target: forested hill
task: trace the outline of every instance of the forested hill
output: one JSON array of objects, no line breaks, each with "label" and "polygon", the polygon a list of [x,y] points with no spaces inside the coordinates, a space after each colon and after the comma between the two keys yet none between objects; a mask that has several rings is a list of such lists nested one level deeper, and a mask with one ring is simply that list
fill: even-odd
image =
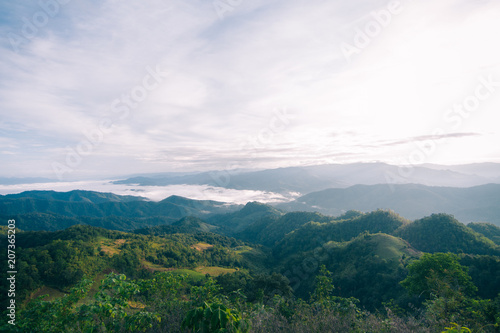
[{"label": "forested hill", "polygon": [[339,215],[346,210],[358,210],[367,212],[379,209],[390,209],[409,219],[418,219],[436,213],[445,213],[452,214],[463,223],[476,222],[488,222],[500,226],[500,184],[490,184],[467,188],[443,187],[437,187],[413,184],[381,184],[377,185],[356,185],[345,189],[333,188],[304,195],[291,202],[277,205],[278,208],[290,211],[315,211],[330,215]]},{"label": "forested hill", "polygon": [[27,198],[51,201],[49,200],[69,202],[84,202],[98,204],[108,202],[122,202],[143,201],[147,201],[145,198],[137,196],[128,196],[118,195],[111,193],[106,193],[91,191],[74,190],[67,192],[45,191],[27,191],[17,194],[11,194],[3,196],[0,195],[0,199],[16,199]]},{"label": "forested hill", "polygon": [[[437,213],[412,221],[390,210],[376,210],[364,213],[352,210],[335,217],[313,212],[286,212],[258,202],[251,202],[241,207],[229,207],[217,202],[192,200],[174,196],[157,203],[125,197],[89,192],[58,193],[29,192],[22,195],[1,198],[0,204],[14,214],[3,217],[16,220],[16,244],[16,279],[19,332],[97,331],[105,329],[112,332],[142,331],[190,332],[207,320],[216,324],[206,332],[214,332],[229,325],[234,332],[267,332],[277,325],[287,332],[327,331],[350,332],[354,326],[358,331],[425,332],[442,331],[454,323],[482,332],[494,332],[500,323],[500,228],[492,224],[474,223],[468,226],[448,214]],[[7,249],[7,227],[1,227],[0,245]],[[8,290],[8,281],[3,270],[0,287]],[[50,295],[45,301],[35,298],[42,294]],[[102,215],[78,215],[101,211]],[[163,212],[160,207],[176,207]],[[53,317],[60,318],[55,325]],[[149,216],[153,211],[160,215]],[[61,206],[62,211],[52,211]]]},{"label": "forested hill", "polygon": [[12,195],[0,196],[0,214],[6,218],[15,218],[18,222],[18,228],[25,230],[58,230],[77,224],[87,224],[117,230],[132,230],[147,226],[151,226],[172,223],[183,217],[189,216],[206,217],[211,215],[232,212],[242,207],[237,205],[230,205],[220,202],[205,200],[193,200],[177,196],[171,196],[159,202],[148,201],[141,197],[127,196],[121,196],[109,193],[103,193],[88,191],[57,192],[51,191],[30,191]]}]

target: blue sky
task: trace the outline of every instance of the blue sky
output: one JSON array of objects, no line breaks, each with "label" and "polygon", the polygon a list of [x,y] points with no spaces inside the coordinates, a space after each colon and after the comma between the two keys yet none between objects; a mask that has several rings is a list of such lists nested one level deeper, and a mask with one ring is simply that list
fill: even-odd
[{"label": "blue sky", "polygon": [[381,161],[394,164],[500,162],[500,114],[500,47],[498,43],[500,5],[499,1],[347,1],[301,0],[273,1],[245,0],[187,1],[108,1],[44,0],[39,1],[5,2],[0,3],[0,177],[38,176],[68,180],[150,172],[245,168],[268,168],[295,165]]}]

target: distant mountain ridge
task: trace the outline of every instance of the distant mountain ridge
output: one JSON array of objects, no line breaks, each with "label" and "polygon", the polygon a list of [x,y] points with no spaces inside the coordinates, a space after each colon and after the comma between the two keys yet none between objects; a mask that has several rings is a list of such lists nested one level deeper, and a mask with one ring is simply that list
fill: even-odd
[{"label": "distant mountain ridge", "polygon": [[236,205],[231,205],[221,202],[205,200],[193,200],[177,196],[171,196],[159,202],[148,201],[141,197],[114,195],[116,194],[77,190],[68,192],[42,191],[31,191],[10,195],[0,196],[0,215],[6,218],[15,218],[18,222],[17,227],[26,230],[56,230],[66,228],[72,225],[81,223],[113,229],[122,230],[131,230],[143,227],[174,222],[186,216],[205,217],[215,214],[221,214],[235,211],[242,206]]},{"label": "distant mountain ridge", "polygon": [[348,210],[359,210],[365,212],[381,209],[392,209],[402,216],[412,220],[421,218],[436,213],[446,213],[454,215],[462,223],[475,222],[489,222],[500,226],[500,184],[491,184],[465,188],[443,187],[433,187],[415,184],[395,184],[390,186],[385,184],[383,185],[357,185],[344,189],[334,188],[310,193],[291,202],[278,204],[275,207],[289,211],[315,211],[329,215],[339,215]]},{"label": "distant mountain ridge", "polygon": [[107,202],[121,202],[144,201],[148,201],[144,197],[117,195],[112,193],[108,193],[91,191],[75,190],[67,192],[46,191],[37,190],[33,191],[27,191],[17,194],[9,194],[4,196],[0,195],[0,201],[2,198],[9,199],[15,199],[26,198],[46,200],[53,200],[71,202],[85,202],[97,204]]},{"label": "distant mountain ridge", "polygon": [[180,174],[170,173],[163,176],[157,174],[149,176],[145,175],[130,178],[113,182],[117,184],[133,184],[147,186],[160,186],[186,184],[191,185],[205,185],[236,189],[260,190],[281,193],[298,192],[304,194],[330,188],[344,188],[359,184],[365,185],[386,184],[421,184],[431,186],[469,187],[493,183],[500,183],[500,163],[487,163],[451,166],[427,164],[407,167],[402,167],[381,163],[354,163],[352,164],[333,164],[298,167],[290,167],[257,171],[216,171],[191,174]]}]

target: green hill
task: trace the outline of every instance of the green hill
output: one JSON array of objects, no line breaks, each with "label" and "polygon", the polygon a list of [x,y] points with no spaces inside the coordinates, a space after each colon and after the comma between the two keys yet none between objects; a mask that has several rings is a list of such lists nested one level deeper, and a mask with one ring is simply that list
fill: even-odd
[{"label": "green hill", "polygon": [[236,212],[213,216],[206,220],[211,224],[223,227],[233,233],[239,233],[253,223],[263,218],[283,215],[284,214],[271,206],[256,202],[249,202],[241,209]]},{"label": "green hill", "polygon": [[140,197],[120,196],[114,194],[85,191],[58,192],[50,191],[30,191],[14,195],[0,196],[0,212],[5,219],[16,219],[18,228],[25,230],[55,230],[62,229],[74,224],[86,224],[118,230],[132,230],[145,227],[174,222],[186,216],[207,217],[212,215],[232,212],[241,207],[228,205],[219,202],[203,200],[193,200],[176,196],[169,197],[162,201],[158,202],[147,201]]},{"label": "green hill", "polygon": [[165,234],[184,233],[212,232],[220,228],[216,226],[208,224],[204,222],[200,219],[192,216],[188,216],[181,219],[175,222],[170,225],[163,225],[149,228],[139,229],[135,231],[135,233],[147,235],[153,235],[157,236]]},{"label": "green hill", "polygon": [[370,233],[384,233],[391,234],[397,229],[410,222],[391,211],[378,210],[373,212],[356,216],[350,219],[342,220],[333,220],[329,222],[322,223],[314,221],[306,224],[286,235],[283,240],[279,241],[273,251],[276,256],[283,257],[294,253],[298,251],[309,251],[320,245],[330,241],[341,242],[348,241],[366,231]]},{"label": "green hill", "polygon": [[91,191],[75,190],[67,192],[45,191],[27,191],[17,194],[11,194],[3,196],[0,196],[0,198],[11,199],[30,198],[34,199],[51,200],[71,202],[85,202],[97,204],[107,202],[121,202],[144,201],[148,201],[146,198],[137,196],[128,196],[118,195],[111,193],[107,193]]},{"label": "green hill", "polygon": [[327,222],[332,218],[318,213],[304,212],[292,212],[281,216],[273,215],[262,218],[251,224],[242,231],[237,234],[236,236],[248,241],[265,245],[270,247],[283,238],[288,233],[311,221],[320,222]]},{"label": "green hill", "polygon": [[295,286],[297,295],[307,298],[314,285],[315,268],[324,263],[329,271],[333,272],[334,295],[345,297],[354,297],[360,300],[362,305],[370,309],[378,307],[382,301],[388,301],[392,299],[403,299],[407,293],[398,283],[405,275],[405,266],[408,261],[419,257],[421,253],[414,249],[406,242],[396,237],[381,233],[376,234],[363,234],[347,242],[329,242],[310,251],[289,257],[283,269],[283,274],[289,278],[292,286]]},{"label": "green hill", "polygon": [[497,226],[490,223],[471,223],[467,224],[467,228],[468,227],[476,232],[481,234],[491,240],[497,245],[500,245],[500,227]]},{"label": "green hill", "polygon": [[414,247],[421,251],[433,253],[438,252],[466,253],[471,254],[481,254],[500,255],[500,249],[493,241],[474,231],[458,221],[453,216],[445,214],[434,214],[432,215],[403,226],[394,234],[408,241]]}]

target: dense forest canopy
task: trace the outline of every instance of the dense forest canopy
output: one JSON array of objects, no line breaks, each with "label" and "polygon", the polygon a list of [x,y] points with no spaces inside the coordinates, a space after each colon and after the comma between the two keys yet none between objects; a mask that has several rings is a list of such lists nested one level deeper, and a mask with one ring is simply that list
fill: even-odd
[{"label": "dense forest canopy", "polygon": [[[392,211],[378,210],[368,213],[349,211],[337,217],[310,212],[284,212],[263,204],[251,203],[237,210],[220,214],[185,216],[176,219],[160,215],[148,217],[65,215],[54,213],[30,213],[6,217],[23,220],[16,232],[16,277],[17,325],[4,324],[3,328],[10,331],[57,332],[117,332],[134,331],[157,332],[234,332],[386,331],[395,332],[475,331],[480,332],[496,332],[500,324],[500,248],[498,244],[499,228],[491,224],[476,223],[466,226],[450,215],[436,214],[414,221],[407,220]],[[50,194],[57,199],[103,205],[109,202],[127,205],[136,202],[92,194],[88,201],[83,196]],[[24,225],[46,218],[61,224],[53,231],[22,231]],[[200,205],[174,196],[168,204]],[[8,291],[8,276],[2,276],[1,287]],[[9,228],[1,227],[3,247]],[[8,308],[7,299],[2,299],[2,309]],[[40,199],[48,194],[34,193]],[[46,222],[32,226],[36,230]],[[203,210],[209,202],[200,206]]]}]

